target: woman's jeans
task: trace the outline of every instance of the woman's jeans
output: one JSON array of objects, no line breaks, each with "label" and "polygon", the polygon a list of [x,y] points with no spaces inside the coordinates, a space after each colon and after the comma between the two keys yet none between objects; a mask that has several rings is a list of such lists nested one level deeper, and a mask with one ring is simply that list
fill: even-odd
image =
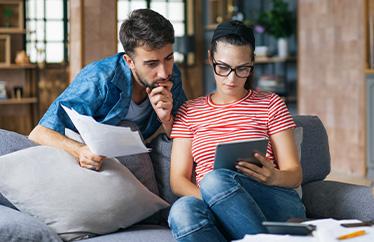
[{"label": "woman's jeans", "polygon": [[200,190],[203,201],[191,196],[186,196],[179,199],[175,202],[170,211],[168,221],[174,237],[177,241],[224,241],[244,238],[243,237],[247,234],[263,233],[267,231],[262,225],[262,221],[286,221],[290,218],[305,218],[305,209],[296,191],[292,189],[264,185],[240,173],[225,169],[219,169],[208,173],[200,183]]}]

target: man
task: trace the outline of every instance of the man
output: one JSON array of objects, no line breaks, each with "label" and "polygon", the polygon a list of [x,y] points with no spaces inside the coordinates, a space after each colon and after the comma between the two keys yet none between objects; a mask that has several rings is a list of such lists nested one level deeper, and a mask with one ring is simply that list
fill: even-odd
[{"label": "man", "polygon": [[104,157],[92,153],[87,146],[77,142],[65,136],[65,128],[76,130],[69,118],[61,106],[61,104],[74,109],[81,114],[91,116],[98,122],[112,125],[116,125],[125,120],[135,122],[138,126],[145,139],[152,135],[161,125],[169,136],[173,121],[173,116],[181,105],[186,99],[180,78],[180,72],[174,64],[173,54],[174,30],[170,22],[158,13],[148,9],[140,9],[132,12],[127,20],[123,22],[120,31],[120,39],[125,51],[114,56],[90,64],[80,71],[74,80],[52,104],[38,124],[29,135],[29,139],[41,144],[54,146],[65,150],[77,158],[81,167],[91,169],[100,170]]}]

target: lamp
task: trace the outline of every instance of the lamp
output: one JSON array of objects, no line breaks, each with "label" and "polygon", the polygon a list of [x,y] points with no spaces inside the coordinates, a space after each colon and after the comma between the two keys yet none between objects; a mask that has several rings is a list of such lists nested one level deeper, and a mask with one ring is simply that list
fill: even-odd
[{"label": "lamp", "polygon": [[175,37],[175,43],[174,48],[175,52],[177,52],[183,55],[183,63],[184,61],[187,65],[187,55],[190,53],[195,51],[195,40],[193,35],[185,35],[183,36]]}]

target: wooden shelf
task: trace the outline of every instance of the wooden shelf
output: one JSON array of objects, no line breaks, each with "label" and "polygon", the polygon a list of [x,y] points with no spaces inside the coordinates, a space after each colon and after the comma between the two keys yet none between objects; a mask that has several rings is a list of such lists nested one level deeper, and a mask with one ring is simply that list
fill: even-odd
[{"label": "wooden shelf", "polygon": [[374,74],[374,69],[366,69],[365,72],[367,74]]},{"label": "wooden shelf", "polygon": [[14,69],[33,69],[37,67],[37,65],[35,64],[24,64],[20,65],[16,64],[11,64],[9,65],[4,65],[0,66],[0,69],[6,70],[9,69],[9,70]]},{"label": "wooden shelf", "polygon": [[5,99],[0,99],[0,105],[6,105],[23,104],[32,104],[37,103],[37,98],[35,97],[31,97],[29,98],[23,98],[19,99],[15,98]]},{"label": "wooden shelf", "polygon": [[10,29],[8,30],[4,28],[1,28],[0,30],[0,34],[25,34],[26,32],[26,30],[22,29]]},{"label": "wooden shelf", "polygon": [[285,57],[280,57],[276,56],[272,57],[260,56],[256,56],[255,61],[255,63],[261,64],[264,63],[272,63],[289,62],[296,61],[296,57],[295,56]]}]

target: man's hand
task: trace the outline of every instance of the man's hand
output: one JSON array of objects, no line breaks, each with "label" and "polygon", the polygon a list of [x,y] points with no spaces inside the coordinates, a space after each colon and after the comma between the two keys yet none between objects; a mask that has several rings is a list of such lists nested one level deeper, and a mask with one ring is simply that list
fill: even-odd
[{"label": "man's hand", "polygon": [[173,105],[173,99],[171,91],[173,84],[171,81],[166,81],[168,82],[164,82],[157,84],[159,85],[151,90],[148,86],[146,89],[146,91],[149,97],[150,102],[158,117],[161,122],[169,122],[171,119],[171,113]]},{"label": "man's hand", "polygon": [[275,168],[275,166],[272,161],[269,160],[264,156],[258,153],[255,153],[255,158],[261,162],[262,166],[263,167],[260,167],[256,165],[246,161],[239,161],[236,166],[237,169],[242,173],[262,183],[269,185],[275,185],[277,182],[277,176],[279,172],[279,170]]},{"label": "man's hand", "polygon": [[97,155],[91,152],[87,145],[83,145],[85,146],[80,147],[78,151],[79,156],[78,157],[78,161],[80,166],[84,168],[88,168],[89,169],[98,171],[101,169],[102,163],[105,158],[105,157]]}]

